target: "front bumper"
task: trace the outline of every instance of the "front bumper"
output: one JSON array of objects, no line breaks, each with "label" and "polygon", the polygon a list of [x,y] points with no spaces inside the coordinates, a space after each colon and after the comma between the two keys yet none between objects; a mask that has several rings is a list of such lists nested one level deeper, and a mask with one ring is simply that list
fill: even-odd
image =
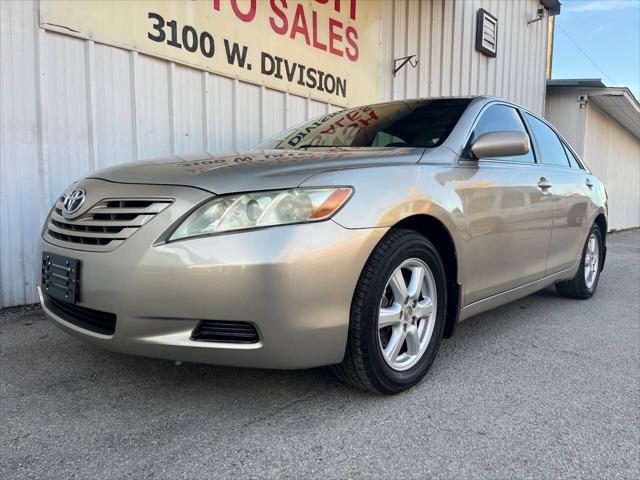
[{"label": "front bumper", "polygon": [[[177,213],[171,207],[157,216],[123,244],[111,252],[89,252],[59,247],[40,240],[40,250],[76,258],[81,261],[80,306],[117,314],[115,334],[103,335],[78,327],[47,307],[39,287],[43,309],[48,317],[68,333],[104,348],[122,353],[178,360],[225,365],[287,369],[313,367],[339,363],[344,355],[352,296],[360,273],[371,251],[386,232],[385,228],[348,230],[332,221],[261,229],[157,245],[153,244]],[[211,343],[191,340],[191,333],[201,320],[247,321],[255,325],[260,338],[259,343],[245,344]]]}]

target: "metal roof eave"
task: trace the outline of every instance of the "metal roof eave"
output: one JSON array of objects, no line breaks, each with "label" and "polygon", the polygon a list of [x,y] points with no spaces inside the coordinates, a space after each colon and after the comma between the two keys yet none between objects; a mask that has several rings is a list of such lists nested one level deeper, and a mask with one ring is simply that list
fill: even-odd
[{"label": "metal roof eave", "polygon": [[551,79],[546,81],[547,87],[565,87],[588,88],[606,88],[606,86],[601,79],[597,78],[591,79]]},{"label": "metal roof eave", "polygon": [[631,92],[626,88],[617,88],[612,87],[588,93],[589,99],[618,122],[638,139],[640,140],[640,105]]},{"label": "metal roof eave", "polygon": [[540,2],[543,6],[549,10],[549,15],[551,16],[555,16],[560,14],[561,8],[561,4],[559,0],[540,0]]},{"label": "metal roof eave", "polygon": [[637,138],[640,139],[640,104],[631,91],[625,87],[607,87],[602,83],[601,79],[556,79],[554,80],[547,80],[547,89],[552,90],[560,88],[573,88],[579,90],[581,94],[586,94],[591,101],[620,124]]}]

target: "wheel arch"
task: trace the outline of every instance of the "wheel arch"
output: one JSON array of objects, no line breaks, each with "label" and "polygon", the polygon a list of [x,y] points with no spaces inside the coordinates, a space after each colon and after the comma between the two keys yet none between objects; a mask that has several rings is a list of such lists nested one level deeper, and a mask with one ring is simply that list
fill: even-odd
[{"label": "wheel arch", "polygon": [[603,270],[606,258],[607,246],[606,248],[607,226],[607,219],[603,213],[599,213],[596,218],[594,222],[600,228],[602,236],[602,259],[600,267],[600,271]]},{"label": "wheel arch", "polygon": [[445,326],[443,334],[444,339],[452,337],[458,322],[461,305],[461,294],[462,290],[459,280],[459,259],[455,243],[449,229],[438,219],[430,215],[418,214],[406,218],[398,222],[391,227],[412,230],[426,237],[433,243],[441,257],[444,264],[447,281],[447,302]]},{"label": "wheel arch", "polygon": [[599,213],[596,218],[594,222],[600,228],[604,238],[607,232],[607,221],[605,216],[603,213]]}]

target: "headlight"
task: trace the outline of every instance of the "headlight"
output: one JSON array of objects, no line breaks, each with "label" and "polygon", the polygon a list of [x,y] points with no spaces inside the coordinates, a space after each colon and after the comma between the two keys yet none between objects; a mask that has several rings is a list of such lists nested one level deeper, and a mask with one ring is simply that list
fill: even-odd
[{"label": "headlight", "polygon": [[319,221],[328,219],[342,207],[353,193],[352,188],[340,187],[338,188],[303,188],[232,195],[218,197],[198,208],[187,217],[169,237],[169,241],[224,232],[287,224]]}]

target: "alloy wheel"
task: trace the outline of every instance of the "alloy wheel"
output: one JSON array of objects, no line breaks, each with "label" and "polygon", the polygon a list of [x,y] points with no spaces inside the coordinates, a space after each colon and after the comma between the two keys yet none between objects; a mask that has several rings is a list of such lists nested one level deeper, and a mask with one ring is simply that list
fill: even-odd
[{"label": "alloy wheel", "polygon": [[598,275],[600,251],[599,240],[596,234],[592,233],[589,238],[585,252],[584,267],[584,275],[586,287],[590,290],[593,289],[595,283]]},{"label": "alloy wheel", "polygon": [[378,319],[378,337],[381,350],[386,363],[395,370],[401,371],[409,369],[418,362],[426,350],[432,337],[435,324],[437,308],[437,289],[433,274],[429,268],[422,260],[415,258],[409,258],[396,268],[387,281],[380,305]]}]

